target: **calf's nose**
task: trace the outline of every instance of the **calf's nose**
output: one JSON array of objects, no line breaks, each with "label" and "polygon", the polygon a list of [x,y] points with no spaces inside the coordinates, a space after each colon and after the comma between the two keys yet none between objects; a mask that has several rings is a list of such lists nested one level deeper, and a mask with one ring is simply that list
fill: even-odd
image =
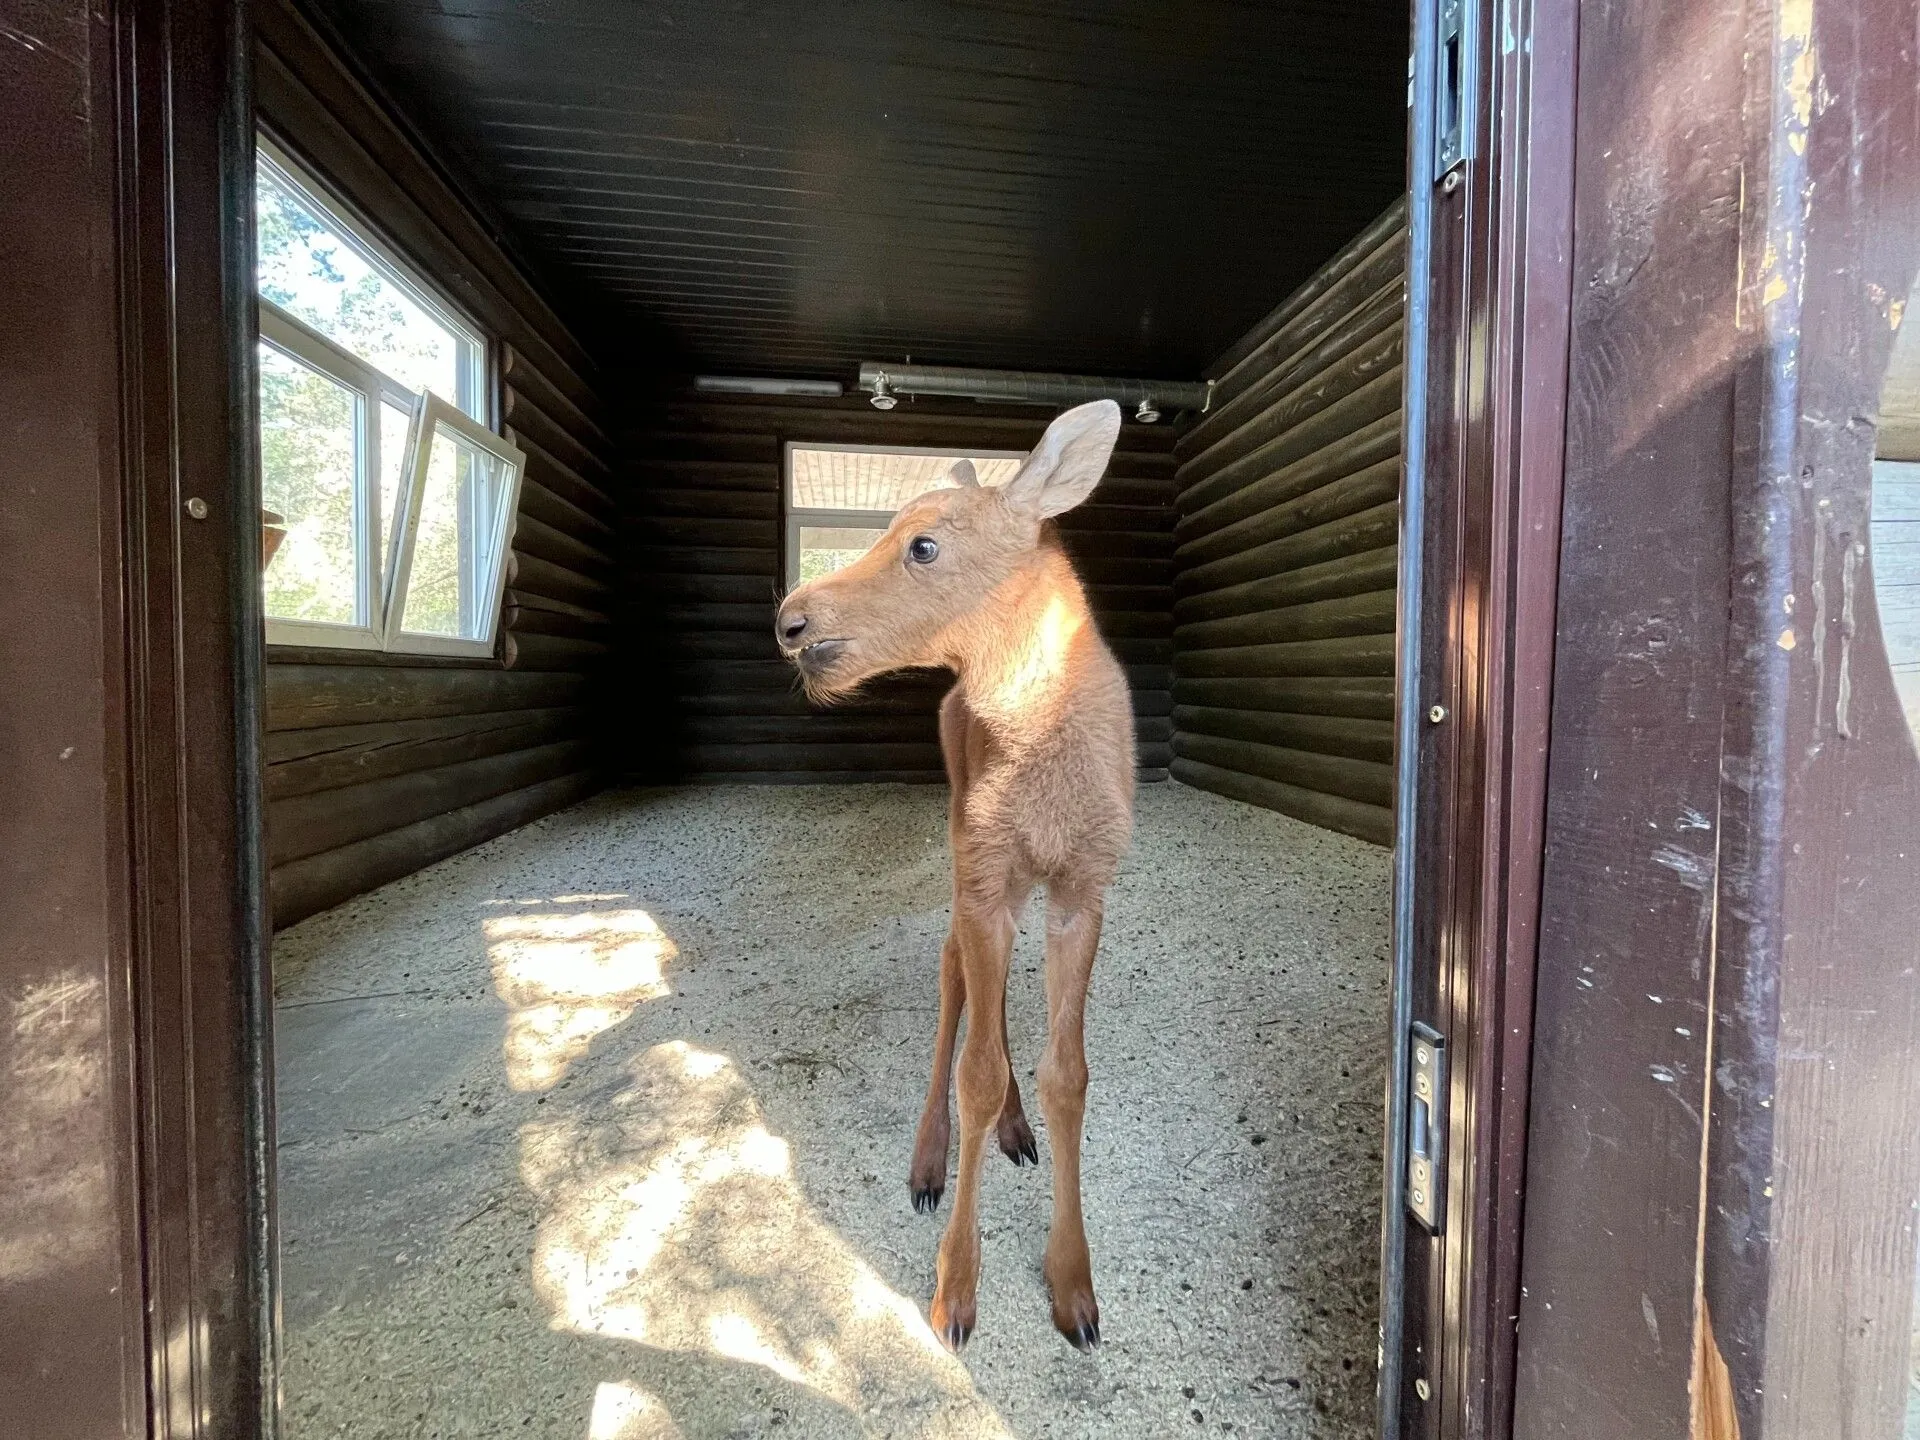
[{"label": "calf's nose", "polygon": [[803,613],[787,614],[783,613],[776,619],[776,630],[782,642],[789,646],[795,644],[807,629],[808,619]]}]

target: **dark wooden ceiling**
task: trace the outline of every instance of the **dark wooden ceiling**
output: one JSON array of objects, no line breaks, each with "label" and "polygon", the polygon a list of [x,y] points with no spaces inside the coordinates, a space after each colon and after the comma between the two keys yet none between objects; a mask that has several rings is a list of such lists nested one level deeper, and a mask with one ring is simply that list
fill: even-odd
[{"label": "dark wooden ceiling", "polygon": [[320,0],[349,46],[455,170],[490,204],[608,362],[848,378],[863,358],[1176,377],[1192,376],[1392,199],[1403,183],[1406,0],[1120,0],[1062,5],[1042,0],[787,0]]}]

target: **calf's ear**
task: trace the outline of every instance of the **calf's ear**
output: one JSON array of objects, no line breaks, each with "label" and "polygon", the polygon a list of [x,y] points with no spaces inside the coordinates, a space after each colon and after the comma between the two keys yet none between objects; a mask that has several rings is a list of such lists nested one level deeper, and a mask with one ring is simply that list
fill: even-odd
[{"label": "calf's ear", "polygon": [[955,486],[966,488],[978,487],[979,481],[976,469],[971,459],[961,458],[950,468],[947,479]]},{"label": "calf's ear", "polygon": [[1121,411],[1112,399],[1104,399],[1072,408],[1055,419],[1004,491],[1009,502],[1031,510],[1041,518],[1058,515],[1079,505],[1091,494],[1106,469],[1120,431]]}]

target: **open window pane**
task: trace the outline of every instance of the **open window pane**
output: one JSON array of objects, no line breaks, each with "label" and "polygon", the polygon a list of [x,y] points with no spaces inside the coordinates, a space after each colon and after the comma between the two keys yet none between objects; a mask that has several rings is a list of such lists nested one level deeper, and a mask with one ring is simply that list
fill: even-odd
[{"label": "open window pane", "polygon": [[518,464],[495,451],[496,441],[484,444],[452,423],[446,412],[428,405],[423,423],[412,504],[415,520],[399,625],[400,634],[487,645],[493,641],[509,522],[517,496]]},{"label": "open window pane", "polygon": [[366,624],[358,509],[355,502],[362,396],[267,344],[259,349],[261,458],[264,506],[282,517],[287,534],[265,573],[265,610],[272,617],[350,626]]},{"label": "open window pane", "polygon": [[857,559],[886,532],[880,528],[815,526],[802,524],[799,530],[799,580],[811,580],[832,573]]},{"label": "open window pane", "polygon": [[382,537],[390,547],[396,536],[398,498],[404,483],[404,471],[412,421],[411,412],[389,400],[383,400],[380,406],[380,446],[379,509]]}]

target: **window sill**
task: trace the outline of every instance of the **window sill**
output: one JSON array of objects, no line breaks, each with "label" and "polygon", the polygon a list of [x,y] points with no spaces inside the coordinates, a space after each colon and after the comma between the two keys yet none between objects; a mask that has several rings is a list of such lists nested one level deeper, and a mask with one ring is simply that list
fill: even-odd
[{"label": "window sill", "polygon": [[390,668],[502,670],[506,668],[499,654],[499,644],[497,640],[493,656],[445,656],[375,649],[331,646],[308,646],[268,643],[265,648],[266,663],[286,665],[299,664],[374,666]]}]

